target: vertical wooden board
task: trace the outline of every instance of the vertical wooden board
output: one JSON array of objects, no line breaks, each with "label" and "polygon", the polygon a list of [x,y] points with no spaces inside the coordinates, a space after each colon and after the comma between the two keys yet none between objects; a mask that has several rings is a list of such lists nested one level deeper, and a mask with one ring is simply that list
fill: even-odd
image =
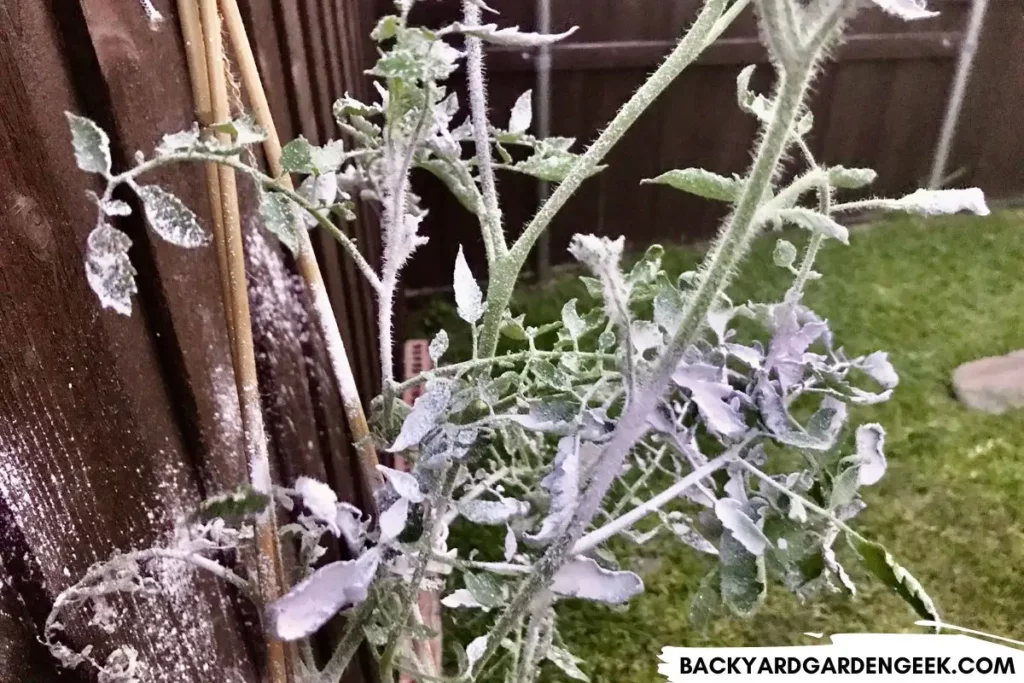
[{"label": "vertical wooden board", "polygon": [[[938,141],[939,130],[944,113],[948,87],[952,77],[953,63],[947,60],[909,60],[893,67],[894,75],[884,115],[880,117],[885,123],[880,137],[886,144],[880,145],[875,169],[879,175],[878,188],[884,188],[894,194],[910,191],[927,184],[932,154]],[[906,95],[911,92],[915,93],[911,98]]]},{"label": "vertical wooden board", "polygon": [[[247,479],[237,415],[227,412],[233,407],[220,405],[231,392],[232,374],[223,307],[220,300],[215,251],[212,246],[189,250],[168,244],[146,229],[139,215],[121,222],[150,250],[153,272],[142,274],[154,278],[153,297],[140,303],[146,305],[165,365],[175,401],[187,414],[182,415],[183,426],[199,426],[191,445],[207,485],[216,490],[235,486]],[[168,7],[167,20],[159,31],[150,30],[142,13],[125,13],[107,0],[82,0],[84,17],[109,100],[97,101],[92,106],[106,105],[112,113],[113,137],[121,147],[116,159],[123,168],[137,149],[150,156],[162,135],[189,128],[195,120],[188,73],[174,11]],[[211,222],[203,170],[198,165],[170,167],[141,178],[140,183],[155,183],[175,194],[198,215],[200,222],[209,233]],[[152,63],[164,64],[161,78],[150,78],[146,74]]]},{"label": "vertical wooden board", "polygon": [[285,83],[287,96],[292,105],[296,134],[301,132],[314,143],[318,138],[318,123],[315,100],[309,87],[311,71],[306,54],[302,21],[298,2],[283,2],[276,5],[275,21],[283,34],[282,47],[284,51],[283,60],[288,66]]},{"label": "vertical wooden board", "polygon": [[[829,164],[873,168],[879,155],[878,145],[884,122],[878,116],[865,116],[864,111],[875,111],[884,106],[893,79],[891,70],[880,71],[870,62],[848,62],[837,65],[829,120],[820,124],[824,126],[824,140],[823,161]],[[875,189],[881,188],[887,179],[881,179]]]},{"label": "vertical wooden board", "polygon": [[261,76],[267,91],[268,99],[279,135],[284,142],[296,137],[296,126],[290,98],[287,89],[289,60],[282,44],[281,27],[276,18],[275,6],[277,0],[244,0],[240,5]]},{"label": "vertical wooden board", "polygon": [[994,1],[990,5],[980,40],[975,68],[966,95],[955,144],[947,172],[963,169],[967,174],[957,180],[956,185],[969,184],[978,185],[993,197],[1019,199],[1024,193],[1024,138],[1021,113],[1024,109],[1024,11],[1019,4]]},{"label": "vertical wooden board", "polygon": [[[4,377],[0,385],[0,495],[39,572],[27,580],[42,598],[28,616],[36,633],[46,615],[37,611],[90,566],[113,552],[169,540],[164,535],[196,505],[199,480],[187,455],[157,347],[138,301],[131,319],[100,309],[84,278],[84,243],[95,217],[83,191],[96,185],[74,167],[63,109],[81,109],[68,93],[89,83],[70,81],[97,67],[79,10],[63,6],[58,13],[38,2],[4,6],[5,21],[0,22],[0,77],[7,102],[0,128],[2,206],[10,226],[0,239],[0,364]],[[224,625],[235,620],[230,602],[198,600],[205,587],[188,572],[174,571],[158,578],[170,594],[161,600],[128,599],[116,635],[100,641],[132,643],[158,671],[155,680],[205,681],[212,666],[251,678],[246,649]],[[79,647],[96,637],[71,619],[67,637]],[[1,546],[0,556],[7,571],[14,565],[9,546]]]}]

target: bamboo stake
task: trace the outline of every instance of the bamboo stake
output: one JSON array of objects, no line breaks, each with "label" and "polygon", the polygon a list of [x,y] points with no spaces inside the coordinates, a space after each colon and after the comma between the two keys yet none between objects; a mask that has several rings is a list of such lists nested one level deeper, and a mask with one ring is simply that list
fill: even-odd
[{"label": "bamboo stake", "polygon": [[[222,214],[221,239],[225,247],[229,290],[228,309],[235,331],[232,348],[234,371],[241,412],[243,435],[248,460],[251,484],[258,491],[269,493],[271,488],[270,466],[258,387],[248,297],[244,255],[235,172],[232,168],[222,165],[217,168]],[[200,13],[214,120],[221,121],[230,119],[230,112],[220,20],[216,0],[199,0]],[[282,572],[274,511],[271,505],[257,521],[256,535],[260,556],[256,563],[260,594],[266,604],[279,597]],[[266,642],[269,682],[274,683],[288,683],[288,668],[284,643],[269,637]]]},{"label": "bamboo stake", "polygon": [[[177,4],[193,95],[197,120],[202,127],[213,124],[212,103],[202,28],[198,7],[195,0],[178,0]],[[229,342],[229,348],[234,348],[234,321],[228,309],[230,298],[230,285],[228,276],[227,245],[222,239],[225,233],[223,225],[223,214],[217,165],[208,162],[205,166],[208,195],[213,216],[216,252]]]},{"label": "bamboo stake", "polygon": [[[360,469],[365,482],[370,488],[369,502],[373,503],[372,493],[383,485],[382,476],[377,468],[378,458],[369,429],[347,353],[308,234],[305,230],[298,230],[299,247],[297,261],[300,273],[311,293],[316,322],[326,344],[328,356],[336,379],[349,426],[358,453]],[[236,0],[220,0],[228,35],[233,47],[240,71],[243,86],[257,122],[267,133],[264,149],[271,172],[285,186],[292,188],[291,176],[284,173],[281,163],[281,144],[253,53]]]}]

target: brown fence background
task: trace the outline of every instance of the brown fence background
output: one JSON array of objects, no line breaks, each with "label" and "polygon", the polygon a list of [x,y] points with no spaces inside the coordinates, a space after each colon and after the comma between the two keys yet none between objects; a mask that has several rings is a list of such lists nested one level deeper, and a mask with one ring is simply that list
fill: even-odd
[{"label": "brown fence background", "polygon": [[[660,186],[639,186],[639,181],[670,169],[697,166],[725,174],[744,172],[756,129],[753,120],[735,106],[735,77],[746,64],[759,63],[753,85],[766,90],[771,76],[766,54],[757,40],[753,16],[749,12],[719,39],[642,117],[608,157],[609,168],[585,183],[550,228],[552,262],[567,262],[566,245],[575,232],[622,235],[636,248],[654,241],[700,241],[712,235],[724,207]],[[940,17],[905,23],[874,9],[861,12],[817,81],[812,106],[816,123],[810,142],[815,153],[827,163],[873,167],[880,175],[873,192],[898,193],[926,184],[970,9],[969,0],[928,0]],[[695,15],[700,0],[551,0],[552,31],[579,26],[578,32],[552,49],[551,134],[578,138],[577,150],[597,133],[667,52]],[[994,198],[1015,198],[1024,192],[1024,127],[1017,112],[1024,110],[1024,4],[1018,0],[991,1],[950,164],[953,186],[979,185]],[[432,212],[426,225],[433,239],[407,273],[408,287],[427,291],[450,285],[450,267],[462,243],[482,267],[482,245],[471,217],[433,179],[423,177],[418,186]],[[501,123],[518,95],[535,84],[536,53],[494,48],[489,57],[492,113]],[[537,207],[536,182],[504,172],[498,177],[509,231],[521,227]],[[536,25],[534,0],[494,0],[502,21],[530,29]],[[418,7],[425,21],[439,24],[458,15],[458,1],[441,0]],[[387,10],[388,0],[378,0],[378,12]]]}]

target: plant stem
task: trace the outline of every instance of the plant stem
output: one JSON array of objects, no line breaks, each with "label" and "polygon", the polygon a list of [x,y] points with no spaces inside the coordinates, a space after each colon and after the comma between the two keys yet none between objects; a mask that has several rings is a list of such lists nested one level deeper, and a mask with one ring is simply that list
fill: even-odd
[{"label": "plant stem", "polygon": [[584,554],[625,530],[630,528],[639,521],[678,497],[691,487],[698,485],[700,481],[736,459],[734,452],[727,452],[713,459],[652,498],[637,506],[627,513],[613,520],[584,536],[573,546],[571,554],[575,555]]},{"label": "plant stem", "polygon": [[775,481],[769,476],[756,467],[742,460],[736,460],[740,465],[753,475],[773,488],[789,497],[799,501],[810,510],[827,519],[844,532],[863,542],[869,542],[866,538],[844,522],[831,512],[819,506]]},{"label": "plant stem", "polygon": [[756,212],[775,175],[803,101],[820,49],[816,46],[801,62],[780,73],[780,82],[772,113],[734,212],[702,265],[696,289],[688,300],[677,333],[659,359],[654,370],[630,401],[598,460],[599,464],[564,534],[555,541],[537,564],[534,572],[520,587],[505,613],[496,622],[480,665],[490,658],[513,624],[513,620],[528,604],[537,591],[548,584],[555,573],[570,556],[575,545],[594,516],[632,447],[648,428],[646,420],[668,388],[672,374],[684,352],[697,338],[706,321],[706,315],[735,272],[757,231]]},{"label": "plant stem", "polygon": [[342,246],[346,249],[370,284],[378,291],[380,285],[380,279],[359,251],[355,243],[327,217],[323,210],[312,203],[281,180],[276,179],[245,163],[236,157],[194,150],[190,151],[169,153],[150,159],[127,171],[111,178],[111,184],[127,182],[145,173],[168,164],[200,161],[212,163],[246,173],[264,189],[282,193],[314,217],[320,226],[328,230]]},{"label": "plant stem", "polygon": [[430,522],[419,543],[419,555],[416,567],[403,600],[403,616],[396,631],[390,635],[390,639],[380,659],[379,670],[381,681],[390,683],[393,679],[395,654],[402,643],[404,633],[418,603],[421,586],[436,546],[438,533],[441,528],[445,512],[455,486],[456,475],[447,468],[438,477],[438,487],[431,499],[430,510]]},{"label": "plant stem", "polygon": [[[298,269],[311,294],[314,318],[322,336],[355,446],[359,455],[360,473],[370,490],[369,501],[374,501],[372,494],[383,484],[382,476],[377,469],[378,458],[368,426],[349,359],[307,231],[298,229],[298,253],[296,257]],[[302,196],[295,193],[290,175],[284,173],[281,162],[282,147],[252,50],[236,0],[221,0],[229,36],[240,68],[243,86],[248,96],[258,124],[266,131],[267,137],[263,144],[268,163],[281,188],[289,192],[292,198]],[[379,287],[373,270],[361,255],[354,243],[323,214],[307,203],[301,203],[352,255],[360,269],[375,288]]]},{"label": "plant stem", "polygon": [[[814,233],[809,242],[797,275],[792,286],[787,294],[787,298],[798,302],[802,297],[805,286],[811,275],[813,266],[825,238],[822,233]],[[809,147],[803,139],[798,139],[797,144],[805,159],[812,169],[812,173],[818,173],[818,183],[819,211],[822,215],[829,216],[831,212],[832,196],[832,188],[827,174],[821,168],[815,159]]]},{"label": "plant stem", "polygon": [[[223,218],[223,241],[226,247],[230,299],[224,303],[234,325],[232,355],[241,415],[244,444],[248,459],[250,481],[255,490],[270,495],[272,486],[270,467],[259,392],[251,325],[244,253],[235,174],[232,168],[221,165],[218,169]],[[215,0],[199,0],[212,104],[212,115],[215,120],[228,120],[231,116],[227,88],[220,18]],[[262,602],[267,605],[278,597],[284,581],[274,508],[269,506],[256,520],[256,537],[259,554],[255,565]],[[287,683],[288,665],[284,642],[268,637],[266,641],[268,677],[272,683]]]},{"label": "plant stem", "polygon": [[[471,35],[466,35],[466,66],[472,127],[483,200],[481,204],[481,221],[485,248],[489,265],[493,265],[496,259],[504,257],[508,250],[503,234],[493,164],[489,131],[487,97],[482,40]],[[463,0],[464,21],[466,25],[475,26],[480,24],[481,10],[477,4],[469,0]]]},{"label": "plant stem", "polygon": [[435,377],[458,375],[480,368],[501,363],[512,363],[532,359],[550,359],[555,360],[570,353],[582,360],[616,361],[616,354],[584,352],[542,351],[527,350],[519,352],[470,360],[426,371],[396,385],[395,390],[399,394],[410,388],[422,384]]},{"label": "plant stem", "polygon": [[506,257],[497,260],[491,267],[487,297],[487,308],[484,316],[480,344],[480,356],[491,356],[496,351],[501,320],[512,294],[516,280],[536,240],[579,187],[597,168],[607,154],[641,115],[698,55],[726,29],[751,0],[738,0],[723,14],[727,0],[707,0],[693,25],[674,50],[620,110],[606,128],[575,164],[570,172],[552,193],[518,238]]},{"label": "plant stem", "polygon": [[378,599],[375,591],[371,591],[367,598],[348,619],[345,633],[335,648],[331,658],[320,673],[320,683],[340,683],[349,664],[365,638],[364,627],[372,616]]}]

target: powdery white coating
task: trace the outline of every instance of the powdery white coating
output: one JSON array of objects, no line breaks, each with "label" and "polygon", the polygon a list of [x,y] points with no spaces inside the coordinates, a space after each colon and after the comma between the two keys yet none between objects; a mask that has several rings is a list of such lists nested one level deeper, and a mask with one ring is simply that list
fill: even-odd
[{"label": "powdery white coating", "polygon": [[308,578],[292,589],[288,594],[271,604],[267,610],[270,631],[282,640],[292,641],[312,635],[340,610],[364,601],[375,576],[380,559],[377,550],[370,550],[358,559],[331,563],[317,570]]},{"label": "powdery white coating", "polygon": [[181,247],[190,248],[204,246],[210,242],[211,236],[199,223],[196,216],[178,197],[156,184],[146,186],[137,186],[135,190],[143,203],[147,219],[151,226],[164,240]]},{"label": "powdery white coating", "polygon": [[963,189],[933,190],[920,189],[894,202],[893,207],[903,210],[924,215],[940,215],[953,214],[964,211],[981,216],[990,215],[983,192],[978,188]]},{"label": "powdery white coating", "polygon": [[514,133],[522,133],[526,132],[532,121],[533,112],[532,105],[532,90],[527,90],[518,97],[511,111],[508,131]]},{"label": "powdery white coating", "polygon": [[477,322],[484,313],[483,294],[467,263],[461,245],[455,263],[453,282],[454,286],[454,292],[459,316],[468,323],[473,324]]},{"label": "powdery white coating", "polygon": [[718,555],[718,550],[712,543],[705,538],[695,529],[690,520],[676,520],[671,525],[671,529],[676,536],[681,541],[687,545],[701,552],[713,555]]},{"label": "powdery white coating", "polygon": [[327,484],[306,476],[300,476],[296,481],[294,487],[301,497],[303,504],[315,518],[326,523],[334,535],[339,535],[337,519],[339,515],[337,494]]},{"label": "powdery white coating", "polygon": [[436,425],[439,419],[443,416],[451,395],[451,387],[447,382],[435,380],[427,383],[426,391],[417,398],[412,409],[406,417],[404,421],[399,434],[394,443],[388,450],[395,453],[403,451],[418,445]]},{"label": "powdery white coating", "polygon": [[383,545],[389,544],[399,536],[406,526],[409,510],[409,500],[406,498],[400,498],[380,514],[379,522],[380,534],[379,542]]},{"label": "powdery white coating", "polygon": [[461,32],[492,44],[514,47],[538,47],[553,44],[573,34],[579,27],[574,27],[560,34],[546,34],[523,32],[516,26],[500,28],[495,24],[488,24],[475,26],[456,23],[451,26],[451,30]]},{"label": "powdery white coating", "polygon": [[541,482],[541,486],[551,494],[550,509],[536,534],[526,535],[526,541],[536,543],[549,543],[566,528],[576,508],[580,493],[580,440],[578,436],[564,436],[559,441],[552,471]]},{"label": "powdery white coating", "polygon": [[449,608],[466,608],[481,609],[486,612],[490,610],[490,608],[480,603],[468,589],[462,588],[454,591],[441,600],[442,605]]},{"label": "powdery white coating", "polygon": [[857,366],[868,374],[885,389],[891,389],[897,386],[899,382],[899,377],[892,364],[888,359],[888,353],[881,351],[876,351],[863,358]]},{"label": "powdery white coating", "polygon": [[523,516],[529,512],[529,505],[525,502],[509,498],[502,498],[496,501],[486,500],[475,500],[458,503],[458,512],[468,520],[476,524],[493,525],[505,524],[510,519]]},{"label": "powdery white coating", "polygon": [[466,653],[470,670],[483,655],[487,646],[488,636],[480,636],[471,641],[470,643],[466,648]]},{"label": "powdery white coating", "polygon": [[707,427],[714,432],[732,438],[738,438],[746,432],[747,427],[740,412],[729,403],[735,392],[730,385],[722,381],[720,369],[702,363],[680,365],[673,374],[672,379],[679,386],[689,391],[693,400],[696,404]]},{"label": "powdery white coating", "polygon": [[938,16],[938,12],[928,10],[925,0],[873,0],[874,4],[883,10],[900,18],[906,20],[918,20]]},{"label": "powdery white coating", "polygon": [[518,549],[518,543],[516,535],[511,526],[508,526],[504,540],[503,555],[506,562],[510,562],[516,554]]},{"label": "powdery white coating", "polygon": [[622,604],[644,590],[643,580],[635,573],[628,571],[615,571],[604,569],[592,559],[584,557],[578,557],[564,564],[554,575],[549,589],[555,593],[564,597],[574,597],[611,604]]},{"label": "powdery white coating", "polygon": [[132,243],[126,234],[105,224],[101,224],[90,233],[87,242],[87,252],[85,261],[87,280],[91,288],[98,297],[103,308],[110,308],[123,315],[131,315],[132,297],[138,292],[135,280],[136,271],[132,265],[128,256],[128,251]]},{"label": "powdery white coating", "polygon": [[440,329],[430,342],[428,349],[429,355],[435,367],[438,365],[443,355],[447,351],[449,344],[449,338],[447,333],[444,329]]},{"label": "powdery white coating", "polygon": [[863,424],[856,430],[856,452],[859,463],[858,474],[858,483],[862,486],[872,485],[880,481],[886,472],[887,464],[884,453],[885,433],[884,429],[879,423]]},{"label": "powdery white coating", "polygon": [[337,325],[326,322],[334,323],[335,319],[329,298],[322,282],[316,282],[311,288],[313,308],[318,324],[318,328],[322,333],[329,359],[338,385],[341,398],[347,414],[351,414],[355,411],[362,412],[358,390],[344,343]]},{"label": "powdery white coating", "polygon": [[752,519],[744,512],[742,503],[733,499],[723,498],[716,501],[715,506],[715,515],[721,522],[743,546],[747,551],[756,556],[763,555],[770,541],[758,527]]},{"label": "powdery white coating", "polygon": [[414,503],[421,503],[424,499],[424,495],[421,490],[419,483],[414,475],[382,465],[377,465],[377,469],[381,472],[398,495],[402,498]]}]

